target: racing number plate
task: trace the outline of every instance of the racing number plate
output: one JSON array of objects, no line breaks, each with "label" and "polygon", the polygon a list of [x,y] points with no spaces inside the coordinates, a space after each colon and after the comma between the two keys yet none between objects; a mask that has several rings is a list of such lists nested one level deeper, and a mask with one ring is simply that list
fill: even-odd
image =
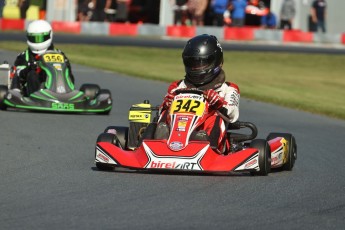
[{"label": "racing number plate", "polygon": [[62,54],[45,54],[43,57],[45,62],[47,62],[62,63],[64,62],[64,58]]},{"label": "racing number plate", "polygon": [[203,97],[197,96],[199,95],[193,96],[183,95],[183,97],[179,96],[176,96],[171,106],[170,110],[170,114],[179,113],[185,113],[194,114],[198,116],[202,116],[204,112],[205,108],[205,103],[202,98]]}]

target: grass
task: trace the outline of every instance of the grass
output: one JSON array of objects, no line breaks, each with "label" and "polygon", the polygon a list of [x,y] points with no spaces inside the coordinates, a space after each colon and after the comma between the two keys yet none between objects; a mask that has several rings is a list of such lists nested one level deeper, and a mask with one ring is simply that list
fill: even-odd
[{"label": "grass", "polygon": [[[324,115],[345,120],[345,55],[302,54],[288,53],[253,52],[226,52],[224,54],[224,69],[227,75],[227,80],[237,83],[240,88],[242,97],[276,104],[296,109]],[[168,82],[183,78],[184,72],[181,56],[182,50],[170,49],[107,46],[58,44],[57,47],[65,52],[72,63],[80,64],[138,77]],[[0,49],[20,51],[26,49],[26,44],[15,42],[0,42]]]}]

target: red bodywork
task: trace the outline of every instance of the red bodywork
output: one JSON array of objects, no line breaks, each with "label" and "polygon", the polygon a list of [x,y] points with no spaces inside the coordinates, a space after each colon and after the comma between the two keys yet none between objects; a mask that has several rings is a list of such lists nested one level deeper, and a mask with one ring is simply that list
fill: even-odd
[{"label": "red bodywork", "polygon": [[[209,146],[209,142],[200,142],[202,141],[191,142],[183,150],[177,151],[173,151],[167,147],[167,140],[146,140],[140,147],[133,151],[124,150],[110,143],[104,142],[97,142],[96,159],[98,154],[105,155],[115,161],[117,166],[140,169],[161,169],[184,170],[193,170],[212,171],[225,172],[236,171],[236,168],[244,164],[249,163],[252,157],[257,155],[258,149],[250,148],[228,155],[221,155],[214,152]],[[147,153],[144,148],[151,150],[153,152]],[[102,160],[105,162],[108,160]]]}]

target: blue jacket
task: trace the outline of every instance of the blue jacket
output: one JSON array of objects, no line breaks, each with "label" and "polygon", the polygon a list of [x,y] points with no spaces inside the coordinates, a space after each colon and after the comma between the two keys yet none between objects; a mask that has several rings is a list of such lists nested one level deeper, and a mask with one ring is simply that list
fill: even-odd
[{"label": "blue jacket", "polygon": [[233,9],[232,14],[232,18],[239,19],[245,18],[245,9],[247,5],[247,1],[245,0],[234,0],[232,1]]},{"label": "blue jacket", "polygon": [[219,14],[223,14],[227,9],[229,4],[229,0],[215,0],[213,1],[212,1],[211,5],[214,13]]},{"label": "blue jacket", "polygon": [[272,13],[270,13],[264,16],[262,16],[261,21],[261,25],[264,25],[268,27],[276,27],[276,16]]}]

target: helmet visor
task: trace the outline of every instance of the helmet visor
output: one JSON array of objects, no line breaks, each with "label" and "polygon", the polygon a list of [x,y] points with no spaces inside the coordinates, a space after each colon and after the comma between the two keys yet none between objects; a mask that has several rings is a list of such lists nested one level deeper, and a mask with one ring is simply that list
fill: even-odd
[{"label": "helmet visor", "polygon": [[209,67],[209,66],[214,64],[215,60],[215,55],[210,55],[201,57],[189,56],[191,57],[185,56],[183,59],[183,60],[185,67],[189,68],[192,70],[201,70]]},{"label": "helmet visor", "polygon": [[50,33],[51,35],[50,30],[49,32],[41,33],[28,33],[27,35],[28,41],[32,42],[33,43],[41,43],[46,41],[50,39]]}]

